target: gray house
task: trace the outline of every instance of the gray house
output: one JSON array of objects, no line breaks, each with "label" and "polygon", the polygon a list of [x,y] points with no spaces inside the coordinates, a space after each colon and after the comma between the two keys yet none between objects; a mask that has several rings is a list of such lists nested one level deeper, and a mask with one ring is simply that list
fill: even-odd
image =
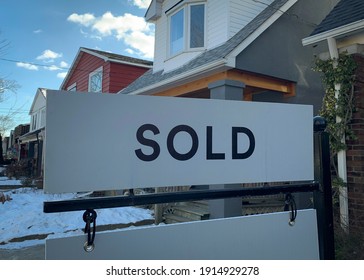
[{"label": "gray house", "polygon": [[304,104],[312,104],[316,113],[321,105],[323,90],[319,75],[311,70],[314,52],[321,51],[303,47],[301,40],[309,35],[336,4],[339,0],[266,0],[262,1],[250,0],[233,0],[225,1],[213,0],[201,1],[153,0],[145,16],[146,20],[156,24],[154,67],[121,92],[125,94],[135,94],[169,96],[210,98],[208,85],[213,82],[226,79],[240,81],[246,85],[244,92],[244,100],[278,102]]},{"label": "gray house", "polygon": [[[121,94],[205,98],[211,98],[209,86],[220,80],[233,84],[237,81],[244,83],[242,100],[303,104],[313,104],[315,115],[320,109],[324,92],[320,76],[312,70],[315,52],[321,52],[320,47],[314,49],[304,47],[301,40],[309,35],[331,10],[339,0],[229,0],[225,1],[215,0],[152,0],[145,16],[146,20],[155,24],[155,51],[153,68],[120,92]],[[200,217],[206,216],[204,211]]]}]

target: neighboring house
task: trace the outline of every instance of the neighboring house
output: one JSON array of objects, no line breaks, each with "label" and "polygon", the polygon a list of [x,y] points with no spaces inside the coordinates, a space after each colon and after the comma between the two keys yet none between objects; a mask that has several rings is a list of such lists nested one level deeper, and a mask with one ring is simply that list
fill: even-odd
[{"label": "neighboring house", "polygon": [[115,93],[126,87],[137,78],[151,68],[153,63],[151,61],[134,58],[102,51],[85,48],[80,48],[73,62],[69,72],[60,87],[61,90],[88,92],[94,92]]},{"label": "neighboring house", "polygon": [[[340,52],[346,52],[354,57],[357,64],[354,87],[356,111],[353,116],[352,126],[351,128],[358,139],[347,141],[347,151],[343,151],[338,154],[339,176],[347,183],[347,187],[341,188],[340,208],[341,220],[342,224],[350,226],[350,231],[355,230],[364,231],[364,225],[364,136],[362,131],[364,122],[364,0],[341,0],[322,22],[315,29],[311,34],[302,40],[303,44],[309,49],[314,49],[317,55],[321,58],[337,58]],[[316,50],[319,46],[320,51]]]},{"label": "neighboring house", "polygon": [[38,88],[29,112],[31,119],[30,127],[29,132],[23,135],[19,138],[22,146],[26,147],[26,154],[19,159],[28,159],[31,167],[32,167],[31,174],[36,177],[42,176],[43,172],[44,143],[45,137],[46,113],[46,100],[47,90],[43,88]]},{"label": "neighboring house", "polygon": [[244,90],[244,100],[312,104],[316,114],[321,105],[323,94],[323,89],[319,75],[311,70],[313,59],[312,49],[302,47],[301,39],[309,35],[320,21],[325,17],[338,1],[296,0],[229,0],[225,1],[215,0],[197,1],[187,0],[183,1],[173,0],[153,0],[145,16],[147,21],[155,23],[155,52],[153,68],[121,92],[125,94],[141,94],[167,96],[177,96],[210,98],[208,85],[217,80],[234,80],[243,82],[246,86]]},{"label": "neighboring house", "polygon": [[[69,72],[60,87],[60,90],[87,92],[92,92],[115,93],[127,86],[133,81],[152,67],[152,62],[102,51],[85,48],[80,48],[73,62]],[[44,167],[44,148],[46,120],[46,103],[47,89],[39,88],[36,93],[29,114],[31,117],[30,131],[20,138],[21,144],[25,151],[21,158],[27,158],[33,167],[32,174],[35,176],[42,176]]]}]

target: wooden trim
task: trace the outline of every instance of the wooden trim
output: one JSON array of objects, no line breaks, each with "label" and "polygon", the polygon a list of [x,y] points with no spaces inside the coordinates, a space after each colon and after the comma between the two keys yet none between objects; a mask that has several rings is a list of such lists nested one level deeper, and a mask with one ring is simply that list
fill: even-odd
[{"label": "wooden trim", "polygon": [[285,94],[294,95],[294,91],[295,87],[294,83],[287,81],[271,77],[264,76],[252,73],[245,72],[234,70],[229,70],[227,73],[227,79],[236,80],[244,82],[246,86],[262,89],[275,91],[282,92]]},{"label": "wooden trim", "polygon": [[[188,82],[182,85],[178,86],[159,92],[153,95],[160,96],[181,96],[186,94],[204,89],[207,89],[209,84],[215,81],[220,80],[226,79],[235,80],[243,82],[246,86],[244,93],[248,96],[243,99],[251,100],[254,92],[265,90],[270,90],[284,93],[286,97],[295,95],[295,83],[288,81],[271,77],[235,70],[229,70],[222,72],[194,81]],[[251,89],[248,88],[255,88]]]}]

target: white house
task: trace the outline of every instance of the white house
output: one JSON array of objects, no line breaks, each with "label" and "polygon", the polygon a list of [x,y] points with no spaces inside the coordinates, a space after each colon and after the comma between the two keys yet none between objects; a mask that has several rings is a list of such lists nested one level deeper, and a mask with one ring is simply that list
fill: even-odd
[{"label": "white house", "polygon": [[33,175],[38,176],[42,176],[43,172],[43,165],[45,133],[46,117],[46,100],[47,90],[43,88],[38,88],[29,112],[30,118],[31,116],[30,130],[28,133],[20,137],[21,144],[27,144],[28,159],[32,161],[33,167]]}]

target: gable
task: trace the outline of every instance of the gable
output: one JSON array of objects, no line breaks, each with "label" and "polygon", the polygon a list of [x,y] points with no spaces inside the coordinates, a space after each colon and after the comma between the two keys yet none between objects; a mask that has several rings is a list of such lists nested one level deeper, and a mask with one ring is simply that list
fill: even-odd
[{"label": "gable", "polygon": [[102,66],[104,66],[107,64],[104,60],[100,58],[84,52],[82,52],[78,55],[76,63],[73,66],[70,71],[70,75],[65,83],[61,85],[61,90],[67,90],[69,86],[73,85],[75,82],[77,87],[77,91],[88,91],[89,74]]},{"label": "gable", "polygon": [[30,109],[29,114],[30,115],[38,111],[46,106],[46,89],[38,89],[36,94],[33,100],[33,102]]}]

